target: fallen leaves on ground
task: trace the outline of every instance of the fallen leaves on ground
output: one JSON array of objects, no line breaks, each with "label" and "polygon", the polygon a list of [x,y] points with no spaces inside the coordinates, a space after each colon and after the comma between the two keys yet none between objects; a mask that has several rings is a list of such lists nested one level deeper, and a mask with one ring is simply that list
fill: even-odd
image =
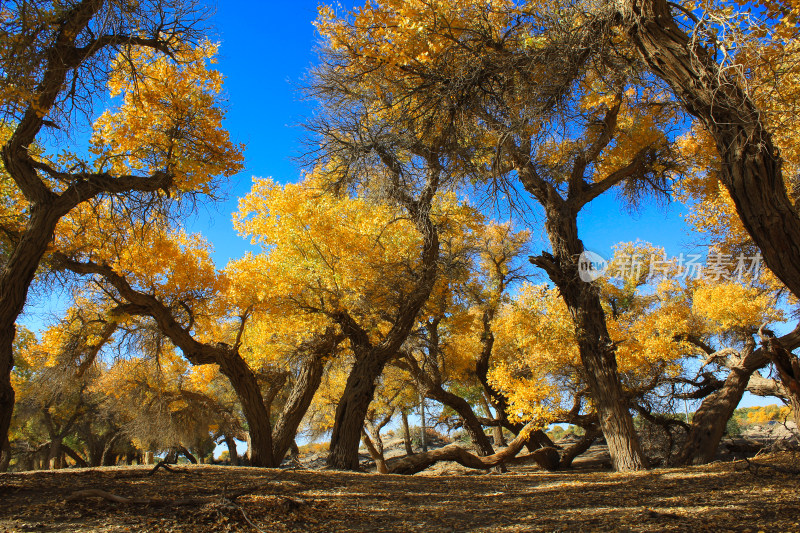
[{"label": "fallen leaves on ground", "polygon": [[[685,468],[670,468],[625,474],[600,471],[540,472],[522,468],[504,474],[391,476],[311,470],[277,470],[215,466],[188,466],[195,475],[161,472],[148,477],[149,467],[125,467],[0,474],[0,531],[157,531],[161,532],[250,531],[376,531],[473,532],[568,531],[800,531],[800,476],[762,467],[756,476],[744,461]],[[146,504],[121,504],[98,498],[65,499],[71,494],[89,488],[136,500],[151,500]],[[760,464],[797,465],[797,456],[785,453],[756,459]]]}]

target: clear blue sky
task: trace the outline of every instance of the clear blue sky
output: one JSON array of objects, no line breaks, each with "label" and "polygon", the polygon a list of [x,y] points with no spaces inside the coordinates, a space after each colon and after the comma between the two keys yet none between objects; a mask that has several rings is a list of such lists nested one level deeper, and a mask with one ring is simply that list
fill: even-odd
[{"label": "clear blue sky", "polygon": [[[250,189],[252,176],[271,177],[281,182],[297,181],[300,169],[292,159],[301,154],[302,122],[312,111],[312,103],[303,101],[298,89],[308,68],[314,63],[317,38],[313,25],[319,1],[302,0],[291,3],[224,0],[218,3],[216,13],[211,20],[216,37],[221,43],[219,69],[226,77],[225,90],[228,102],[227,126],[235,140],[246,144],[246,168],[231,181],[228,201],[209,209],[202,209],[190,226],[206,235],[215,246],[215,257],[220,267],[232,258],[238,257],[248,248],[247,243],[236,235],[232,228],[230,214],[236,210],[237,200]],[[670,256],[692,249],[680,215],[684,207],[676,203],[665,208],[650,207],[635,215],[629,215],[617,204],[612,195],[598,200],[588,207],[582,216],[580,230],[587,248],[608,257],[615,242],[641,239],[665,247]],[[534,230],[534,249],[546,247],[544,235]],[[351,0],[342,5],[351,6],[358,3]]]}]

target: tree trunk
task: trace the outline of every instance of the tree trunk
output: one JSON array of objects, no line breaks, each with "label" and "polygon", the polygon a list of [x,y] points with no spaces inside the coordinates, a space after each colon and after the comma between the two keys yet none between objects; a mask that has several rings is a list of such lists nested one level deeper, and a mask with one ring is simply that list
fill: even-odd
[{"label": "tree trunk", "polygon": [[[676,465],[704,464],[714,460],[728,421],[740,402],[754,372],[768,364],[770,358],[763,347],[756,349],[753,341],[744,350],[740,360],[733,366],[721,388],[704,399],[692,420],[686,442],[674,461]],[[787,350],[793,350],[800,346],[800,326],[776,341]]]},{"label": "tree trunk", "polygon": [[58,469],[62,468],[60,458],[62,454],[61,438],[57,438],[52,440],[49,448],[48,455],[48,459],[51,469]]},{"label": "tree trunk", "polygon": [[675,459],[675,464],[679,465],[694,464],[704,464],[714,460],[728,421],[738,405],[746,389],[750,374],[746,369],[734,368],[730,372],[722,388],[708,396],[694,415],[685,444]]},{"label": "tree trunk", "polygon": [[[0,275],[0,444],[7,439],[14,406],[15,394],[10,380],[11,372],[14,366],[13,345],[15,333],[15,323],[25,304],[29,288],[43,256],[54,234],[56,225],[61,214],[54,210],[51,205],[32,204],[29,209],[31,214],[24,232],[7,261]],[[3,157],[8,169],[9,161],[4,150]]]},{"label": "tree trunk", "polygon": [[251,466],[272,468],[277,466],[273,452],[272,432],[269,414],[265,405],[258,381],[252,370],[235,350],[230,350],[228,354],[219,358],[220,372],[227,377],[236,393],[249,428],[249,437],[250,462]]},{"label": "tree trunk", "polygon": [[432,386],[426,391],[429,398],[433,399],[453,409],[462,419],[466,430],[477,449],[480,456],[489,456],[495,453],[491,443],[484,432],[483,427],[468,402],[459,396],[445,390],[440,386]]},{"label": "tree trunk", "polygon": [[369,406],[373,398],[376,385],[376,381],[383,371],[388,358],[385,354],[378,350],[353,347],[356,354],[356,361],[348,377],[345,388],[336,410],[330,445],[330,450],[327,462],[329,467],[341,470],[355,470],[359,469],[358,454],[358,449],[361,438],[361,432]]},{"label": "tree trunk", "polygon": [[76,451],[69,446],[62,443],[61,446],[64,453],[69,457],[73,459],[78,467],[87,468],[90,466],[87,461],[80,456]]},{"label": "tree trunk", "polygon": [[614,467],[617,471],[633,471],[647,468],[647,463],[644,457],[617,371],[617,365],[614,347],[607,329],[606,320],[597,287],[582,280],[579,274],[578,258],[584,251],[583,242],[578,238],[577,223],[577,213],[564,201],[559,205],[546,205],[546,228],[553,250],[553,255],[544,252],[541,256],[530,259],[532,263],[544,269],[559,291],[572,316],[580,357],[598,414],[602,430],[607,442]]},{"label": "tree trunk", "polygon": [[405,409],[401,409],[401,416],[403,432],[404,444],[405,451],[407,455],[413,455],[413,450],[411,440],[410,430],[408,418],[408,413]]},{"label": "tree trunk", "polygon": [[[10,444],[8,440],[8,434],[13,414],[15,399],[15,392],[11,383],[11,373],[14,365],[13,354],[13,344],[15,333],[15,327],[13,323],[9,326],[3,327],[0,323],[0,451],[3,455],[0,458],[0,465],[5,464],[7,458],[10,463],[10,456],[6,457],[6,450],[10,450]],[[0,298],[0,306],[3,302]]]},{"label": "tree trunk", "polygon": [[734,76],[721,70],[714,57],[699,43],[695,43],[675,22],[667,0],[619,0],[617,7],[640,54],[653,72],[667,83],[688,112],[700,119],[715,140],[721,163],[721,180],[729,192],[744,226],[763,254],[766,265],[789,289],[795,296],[800,296],[800,219],[788,196],[782,172],[780,156],[763,124],[760,112]]},{"label": "tree trunk", "polygon": [[225,433],[224,438],[229,454],[229,459],[230,465],[235,466],[239,466],[239,458],[236,446],[235,439],[231,436]]},{"label": "tree trunk", "polygon": [[0,448],[0,472],[7,472],[9,468],[11,459],[11,449],[10,444],[7,437],[2,444]]},{"label": "tree trunk", "polygon": [[177,453],[181,454],[188,460],[193,464],[198,464],[198,459],[187,449],[183,446],[178,446],[176,449]]},{"label": "tree trunk", "polygon": [[[531,426],[527,426],[517,438],[506,448],[490,456],[481,457],[473,454],[454,444],[432,451],[403,457],[390,459],[387,463],[389,473],[411,475],[419,472],[441,461],[454,461],[469,468],[486,469],[503,464],[515,458],[528,439]],[[559,457],[557,451],[552,448],[541,448],[532,454],[534,460],[546,468],[554,465],[557,469]]]},{"label": "tree trunk", "polygon": [[376,439],[375,443],[363,427],[362,429],[362,438],[367,449],[371,457],[375,462],[377,471],[380,474],[387,474],[388,470],[384,456],[382,443]]},{"label": "tree trunk", "polygon": [[[751,341],[738,364],[731,369],[721,389],[711,394],[704,399],[694,416],[684,445],[673,462],[678,465],[703,464],[713,461],[715,457],[729,420],[741,400],[746,389],[751,375],[757,370],[768,363],[768,358],[762,349],[755,350],[755,344]],[[792,334],[783,338],[791,338]]]},{"label": "tree trunk", "polygon": [[559,467],[563,469],[571,468],[573,460],[588,450],[601,433],[600,430],[588,429],[578,442],[564,450],[561,456]]}]

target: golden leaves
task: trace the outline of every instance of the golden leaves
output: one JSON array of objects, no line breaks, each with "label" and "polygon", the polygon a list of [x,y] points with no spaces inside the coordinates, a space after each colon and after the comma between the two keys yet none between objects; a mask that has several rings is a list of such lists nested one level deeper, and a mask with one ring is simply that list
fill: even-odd
[{"label": "golden leaves", "polygon": [[99,170],[121,175],[143,172],[149,174],[159,171],[173,173],[177,190],[209,193],[214,179],[219,176],[230,176],[242,169],[243,147],[234,145],[222,125],[224,114],[217,101],[222,85],[221,73],[208,68],[217,53],[217,45],[204,41],[195,48],[182,49],[173,59],[156,53],[149,49],[135,49],[130,57],[118,57],[109,80],[110,96],[122,100],[117,109],[106,111],[95,122],[91,150],[99,156],[96,164]]}]

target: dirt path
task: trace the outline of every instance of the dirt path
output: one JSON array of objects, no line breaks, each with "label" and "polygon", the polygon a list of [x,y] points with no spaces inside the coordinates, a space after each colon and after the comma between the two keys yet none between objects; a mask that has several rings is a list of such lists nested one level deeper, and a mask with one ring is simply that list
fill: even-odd
[{"label": "dirt path", "polygon": [[[757,477],[744,469],[745,463],[729,463],[683,469],[662,469],[636,474],[579,471],[562,473],[516,472],[501,475],[423,476],[406,477],[311,471],[289,471],[213,466],[182,467],[183,473],[158,472],[150,477],[146,467],[134,467],[0,474],[0,531],[332,531],[506,532],[536,531],[800,531],[800,477],[772,472]],[[154,500],[149,503],[115,503],[97,498],[68,501],[64,497],[84,489],[100,489],[126,498]],[[769,460],[787,462],[795,459],[786,455]]]}]

